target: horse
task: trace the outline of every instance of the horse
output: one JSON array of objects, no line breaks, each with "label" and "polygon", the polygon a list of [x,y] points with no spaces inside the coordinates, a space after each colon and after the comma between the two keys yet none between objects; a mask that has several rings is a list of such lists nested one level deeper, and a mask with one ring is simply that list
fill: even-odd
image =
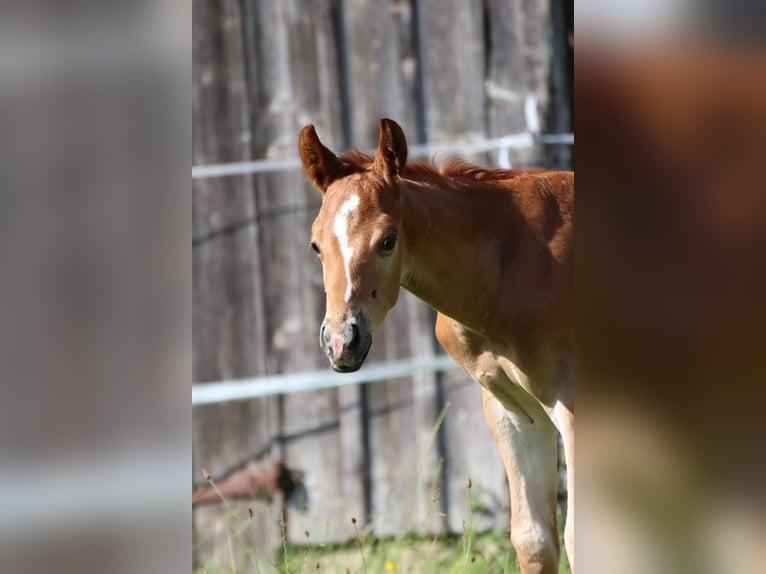
[{"label": "horse", "polygon": [[319,342],[334,371],[345,373],[361,368],[375,336],[403,287],[438,311],[435,331],[438,341],[459,366],[482,387],[484,416],[501,456],[508,478],[511,506],[510,537],[523,574],[558,573],[559,541],[557,526],[557,432],[562,436],[567,472],[568,501],[564,537],[567,558],[574,571],[574,279],[573,274],[574,172],[533,169],[486,169],[452,158],[438,167],[430,163],[407,163],[407,142],[402,128],[392,119],[380,119],[379,144],[373,156],[354,151],[338,156],[321,143],[312,124],[301,129],[298,150],[307,176],[322,197],[321,208],[311,228],[310,246],[322,262],[327,311],[320,328]]}]

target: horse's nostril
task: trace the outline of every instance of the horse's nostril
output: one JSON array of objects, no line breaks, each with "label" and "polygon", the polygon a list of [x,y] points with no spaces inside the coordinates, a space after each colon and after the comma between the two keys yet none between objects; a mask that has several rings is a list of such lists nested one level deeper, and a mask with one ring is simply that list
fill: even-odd
[{"label": "horse's nostril", "polygon": [[347,349],[352,351],[358,347],[361,339],[358,327],[356,324],[351,324],[351,336],[347,344]]},{"label": "horse's nostril", "polygon": [[320,339],[323,343],[328,344],[330,336],[329,338],[326,328],[324,324],[322,324],[320,330]]}]

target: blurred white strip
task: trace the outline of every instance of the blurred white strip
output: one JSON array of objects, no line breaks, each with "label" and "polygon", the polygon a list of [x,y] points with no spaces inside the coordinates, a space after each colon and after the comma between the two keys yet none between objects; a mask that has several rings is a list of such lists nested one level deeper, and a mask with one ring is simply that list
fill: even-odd
[{"label": "blurred white strip", "polygon": [[281,160],[262,160],[193,166],[192,169],[192,179],[198,179],[205,178],[268,172],[286,171],[301,168],[301,161],[297,158],[292,158]]},{"label": "blurred white strip", "polygon": [[192,386],[192,405],[210,404],[305,391],[312,391],[343,386],[411,376],[422,373],[447,371],[458,368],[451,358],[445,355],[434,356],[366,366],[357,372],[340,374],[333,372],[329,368],[319,371],[255,378],[196,384]]},{"label": "blurred white strip", "polygon": [[188,469],[191,446],[187,443],[167,446],[153,450],[148,448],[124,449],[117,447],[107,452],[83,454],[61,454],[40,459],[19,462],[4,460],[0,472],[0,540],[21,538],[46,532],[71,532],[79,528],[92,529],[104,524],[123,524],[133,521],[145,521],[156,515],[165,516],[171,508],[178,509],[179,480],[188,482]]},{"label": "blurred white strip", "polygon": [[[466,155],[497,150],[518,149],[526,149],[538,144],[543,145],[574,145],[574,134],[538,134],[530,132],[522,132],[493,139],[470,143],[462,143],[414,145],[409,148],[409,158],[430,158],[437,154],[444,153]],[[301,168],[301,161],[295,157],[287,159],[271,159],[192,166],[192,178],[196,179],[292,170]]]},{"label": "blurred white strip", "polygon": [[528,95],[525,100],[524,110],[527,129],[534,134],[539,133],[540,129],[539,115],[537,108],[537,99],[532,95]]},{"label": "blurred white strip", "polygon": [[613,41],[618,46],[629,44],[645,44],[664,37],[673,38],[692,29],[697,23],[701,10],[697,3],[690,0],[621,0],[617,3],[613,0],[581,0],[578,4],[575,13],[575,29],[580,41],[603,40]]}]

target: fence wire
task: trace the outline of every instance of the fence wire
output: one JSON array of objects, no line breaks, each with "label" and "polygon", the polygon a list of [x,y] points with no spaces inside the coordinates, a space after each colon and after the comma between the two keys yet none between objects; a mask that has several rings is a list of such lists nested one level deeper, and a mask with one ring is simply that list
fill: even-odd
[{"label": "fence wire", "polygon": [[[498,167],[505,169],[511,168],[507,155],[510,149],[527,149],[536,145],[574,145],[574,134],[539,134],[527,131],[496,138],[473,142],[413,145],[409,148],[408,156],[414,159],[421,158],[430,158],[439,154],[449,154],[468,155],[485,152],[498,151]],[[297,158],[286,158],[284,159],[267,159],[192,166],[192,179],[200,179],[296,170],[301,168],[301,161]]]}]

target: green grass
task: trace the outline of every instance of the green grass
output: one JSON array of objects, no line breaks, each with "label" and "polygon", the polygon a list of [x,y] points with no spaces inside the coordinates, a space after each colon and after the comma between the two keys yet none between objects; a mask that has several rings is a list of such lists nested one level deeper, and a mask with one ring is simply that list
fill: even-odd
[{"label": "green grass", "polygon": [[[360,528],[354,523],[355,538],[343,544],[296,544],[287,542],[283,530],[282,545],[279,552],[267,557],[257,547],[257,543],[249,532],[247,516],[239,516],[225,500],[229,513],[225,520],[233,520],[246,536],[238,538],[246,541],[248,548],[233,549],[230,541],[227,548],[222,548],[213,563],[196,566],[194,574],[304,574],[321,572],[345,574],[514,574],[520,573],[507,531],[478,533],[473,529],[469,495],[469,506],[463,533],[443,536],[422,536],[408,535],[391,538],[375,538],[371,527]],[[561,541],[560,574],[570,574]],[[249,558],[244,561],[247,566],[236,567],[244,562],[236,557],[237,552]]]},{"label": "green grass", "polygon": [[[194,571],[198,574],[219,574],[237,572],[252,574],[306,574],[319,572],[365,574],[516,574],[520,572],[506,532],[471,533],[470,551],[466,556],[463,536],[456,535],[424,538],[413,536],[395,539],[367,539],[363,546],[359,541],[343,544],[310,546],[287,544],[285,552],[266,565],[262,559],[259,569],[235,570],[228,561],[228,552],[223,556],[220,564],[199,567]],[[559,570],[560,574],[570,574],[562,546]]]},{"label": "green grass", "polygon": [[[282,541],[279,551],[268,555],[258,545],[253,534],[251,518],[242,514],[221,495],[212,479],[205,477],[218,493],[228,512],[225,519],[235,527],[237,544],[228,536],[226,548],[217,548],[211,563],[194,566],[194,574],[305,574],[318,572],[346,574],[519,574],[518,564],[507,532],[476,532],[472,513],[480,507],[472,496],[473,485],[467,480],[468,498],[462,533],[438,536],[403,535],[391,538],[374,537],[374,525],[360,526],[353,518],[354,539],[342,544],[310,544],[308,532],[305,545],[287,542],[285,523],[281,521]],[[564,550],[563,540],[560,540],[559,574],[570,574]],[[448,404],[439,415],[427,448],[431,448],[433,441],[446,413]],[[563,529],[563,517],[559,517],[559,528]],[[432,500],[435,506],[438,496],[435,492]]]},{"label": "green grass", "polygon": [[[313,546],[288,544],[284,559],[276,571],[282,574],[305,574],[319,572],[362,574],[516,574],[520,573],[507,531],[478,533],[470,528],[470,511],[469,521],[462,534],[426,537],[413,535],[391,538],[374,538],[369,535],[369,531],[359,532],[355,540],[345,544]],[[570,574],[563,546],[562,539],[559,566],[559,574]]]},{"label": "green grass", "polygon": [[470,574],[501,573],[506,574],[519,573],[513,553],[504,533],[493,533],[479,534],[469,533],[470,544],[466,544],[466,536],[419,537],[411,536],[394,539],[371,539],[363,546],[359,543],[321,547],[291,547],[288,556],[288,563],[280,565],[279,572],[283,574],[317,572],[402,574],[411,573],[436,574]]}]

